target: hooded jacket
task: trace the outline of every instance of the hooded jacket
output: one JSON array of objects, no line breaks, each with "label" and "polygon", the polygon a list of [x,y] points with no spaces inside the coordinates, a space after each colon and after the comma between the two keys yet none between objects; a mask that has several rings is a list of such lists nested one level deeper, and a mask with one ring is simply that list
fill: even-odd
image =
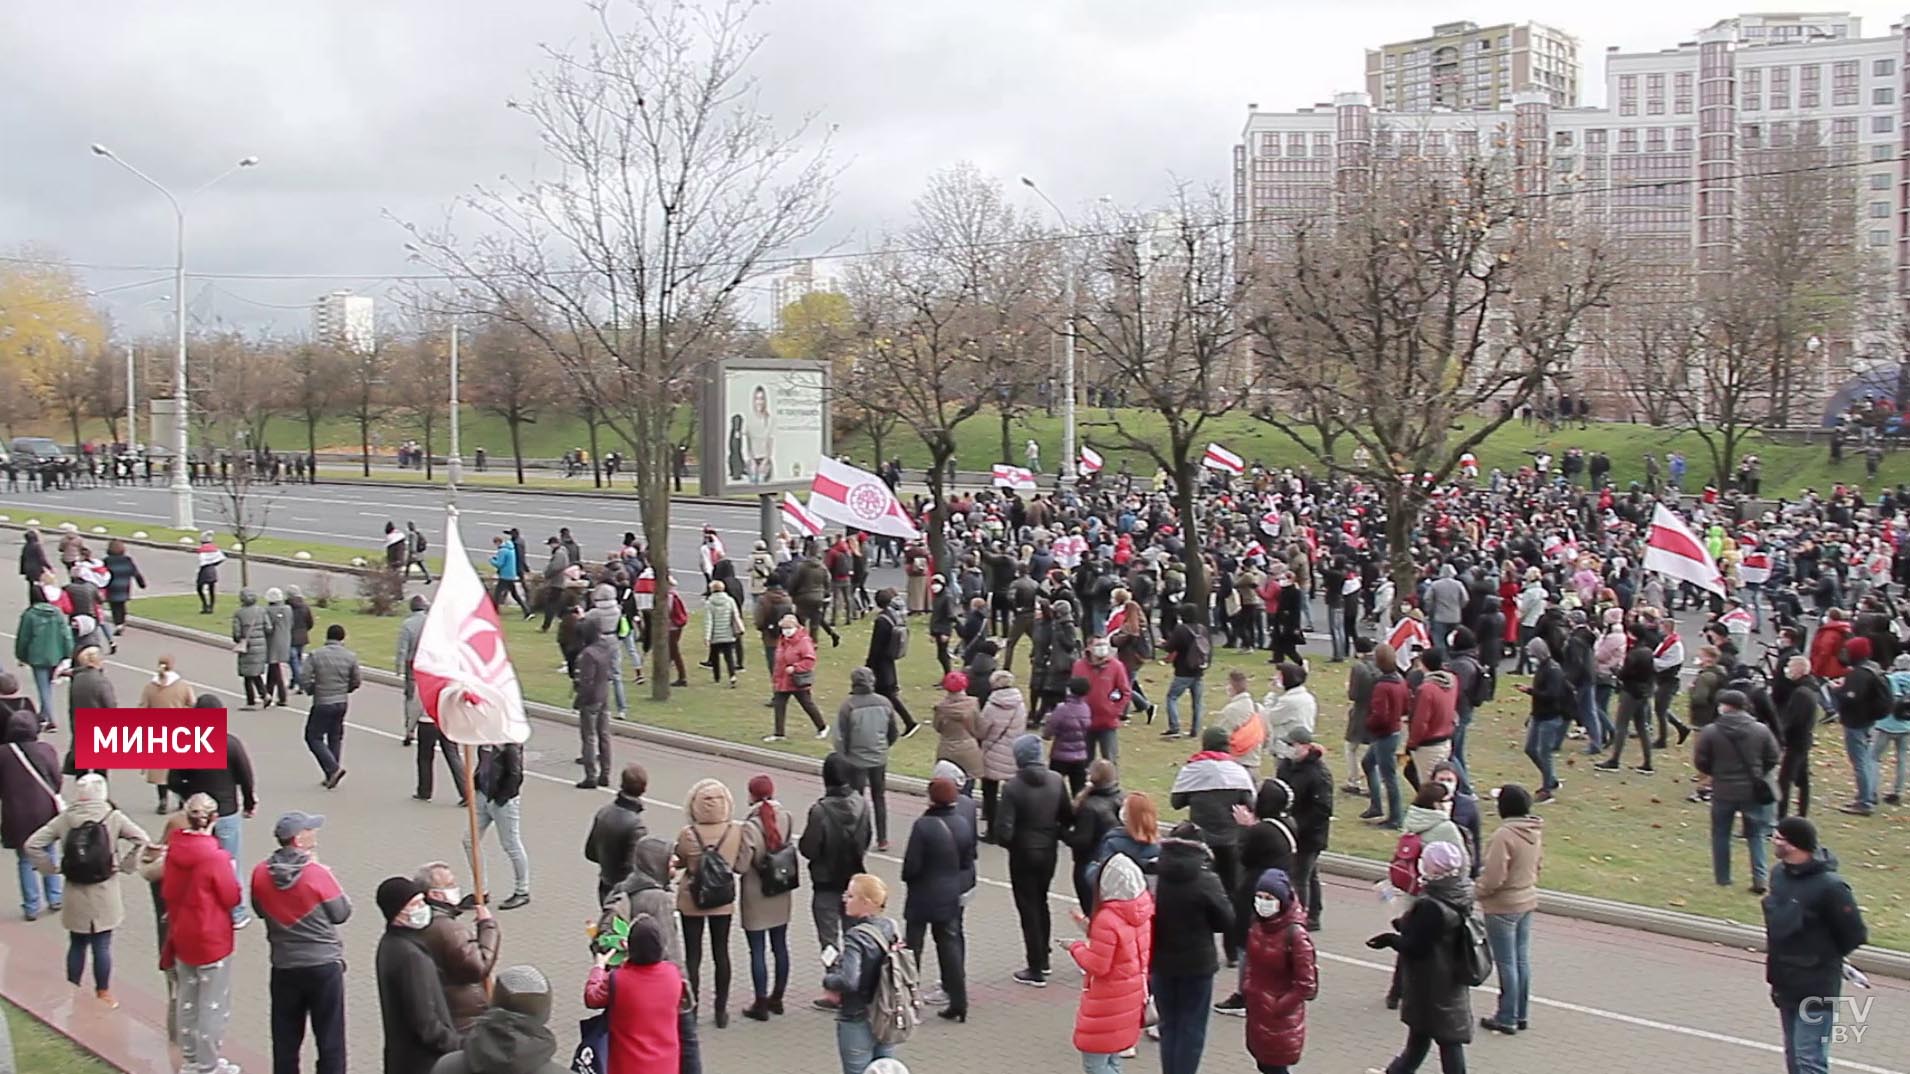
[{"label": "hooded jacket", "polygon": [[1430,672],[1423,678],[1414,694],[1407,740],[1408,750],[1451,740],[1456,726],[1457,712],[1457,693],[1455,681],[1451,673],[1442,669]]},{"label": "hooded jacket", "polygon": [[74,637],[66,616],[53,604],[41,602],[31,605],[22,612],[16,629],[15,656],[18,662],[29,667],[52,668],[71,657],[74,651]]},{"label": "hooded jacket", "polygon": [[1085,697],[1091,716],[1091,729],[1097,731],[1117,730],[1131,703],[1129,678],[1126,667],[1111,654],[1105,661],[1098,663],[1090,657],[1083,657],[1072,664],[1072,676],[1088,679],[1089,689]]},{"label": "hooded jacket", "polygon": [[1693,765],[1699,772],[1711,777],[1713,801],[1724,803],[1748,805],[1755,803],[1753,783],[1768,780],[1780,761],[1778,743],[1771,731],[1743,710],[1721,710],[1715,721],[1699,731],[1693,753]]},{"label": "hooded jacket", "polygon": [[1331,774],[1324,761],[1324,752],[1318,744],[1306,744],[1295,748],[1295,755],[1279,762],[1276,777],[1289,788],[1291,797],[1288,822],[1296,840],[1298,853],[1317,854],[1328,848],[1335,793]]},{"label": "hooded jacket", "polygon": [[1154,905],[1139,867],[1124,855],[1110,859],[1100,871],[1095,908],[1088,926],[1088,939],[1072,943],[1067,950],[1086,977],[1074,1025],[1073,1044],[1081,1053],[1111,1055],[1137,1044],[1147,997],[1147,975],[1152,953]]},{"label": "hooded jacket", "polygon": [[1472,887],[1462,874],[1429,881],[1398,924],[1398,933],[1387,938],[1397,953],[1401,982],[1400,1020],[1411,1030],[1425,1033],[1438,1043],[1469,1043],[1473,1037],[1469,985],[1459,972],[1457,961],[1460,951],[1457,937],[1473,907]]},{"label": "hooded jacket", "polygon": [[1022,735],[1015,743],[1014,754],[1019,766],[1016,776],[1003,787],[994,830],[996,841],[1014,853],[1054,853],[1073,818],[1072,804],[1061,775],[1042,765],[1039,740],[1031,735]]},{"label": "hooded jacket", "polygon": [[240,676],[261,676],[266,672],[269,622],[264,608],[259,605],[257,593],[250,589],[243,589],[240,594],[240,607],[234,611],[231,622],[231,639],[239,647],[237,653],[237,671]]},{"label": "hooded jacket", "polygon": [[1488,914],[1515,914],[1536,910],[1538,901],[1538,885],[1543,861],[1542,818],[1534,815],[1508,818],[1496,829],[1482,853],[1483,869],[1475,883],[1474,893],[1480,912]]},{"label": "hooded jacket", "polygon": [[1241,992],[1246,1002],[1246,1048],[1256,1063],[1264,1067],[1288,1067],[1299,1064],[1305,1045],[1306,1004],[1317,996],[1319,988],[1317,958],[1313,942],[1304,925],[1307,909],[1299,897],[1288,898],[1280,912],[1270,918],[1255,917],[1247,928]]},{"label": "hooded jacket", "polygon": [[277,602],[269,599],[276,590],[268,591],[268,601],[264,609],[266,620],[266,658],[268,663],[286,663],[290,661],[293,642],[293,611],[283,600],[282,595]]},{"label": "hooded jacket", "polygon": [[[143,829],[106,799],[104,782],[92,783],[90,777],[83,777],[69,793],[67,806],[28,838],[21,851],[26,859],[42,876],[59,873],[50,851],[62,845],[68,830],[89,822],[98,822],[105,828],[121,872],[129,871],[140,850],[151,841]],[[124,907],[117,875],[97,885],[66,882],[60,922],[69,933],[90,934],[115,930],[124,922]]]},{"label": "hooded jacket", "polygon": [[58,812],[54,797],[49,791],[57,792],[61,783],[59,754],[53,745],[39,740],[39,719],[30,713],[14,712],[7,716],[0,753],[0,847],[18,851],[34,832],[53,819]]},{"label": "hooded jacket", "polygon": [[838,708],[834,733],[835,751],[853,767],[866,769],[886,765],[893,731],[894,710],[890,700],[875,693],[875,674],[865,666],[851,671],[851,691]]},{"label": "hooded jacket", "polygon": [[1053,762],[1085,764],[1089,759],[1089,735],[1092,728],[1092,715],[1088,706],[1082,699],[1070,697],[1051,710],[1044,720],[1041,733],[1043,738],[1053,741],[1050,757]]},{"label": "hooded jacket", "polygon": [[650,915],[663,934],[665,959],[683,969],[684,957],[676,915],[676,899],[672,892],[672,879],[670,871],[671,844],[662,838],[645,836],[634,843],[633,864],[627,876],[607,895],[599,922],[599,934],[608,934],[613,916],[629,923],[644,914]]},{"label": "hooded jacket", "polygon": [[816,889],[842,891],[853,876],[864,871],[864,857],[874,837],[868,801],[849,787],[847,762],[838,755],[832,754],[824,760],[822,771],[825,793],[810,809],[798,843],[799,851],[809,864],[810,883]]},{"label": "hooded jacket", "polygon": [[169,924],[160,953],[161,968],[169,967],[175,960],[193,966],[208,966],[232,954],[234,933],[231,913],[242,901],[231,858],[208,829],[197,832],[188,830],[177,832],[168,842],[160,894],[167,908]]},{"label": "hooded jacket", "polygon": [[1771,870],[1768,893],[1762,901],[1767,946],[1766,975],[1775,1002],[1797,1003],[1810,996],[1829,997],[1841,994],[1843,959],[1868,940],[1867,928],[1848,884],[1836,871],[1837,859],[1824,847],[1810,859],[1798,864],[1780,862]]},{"label": "hooded jacket", "polygon": [[1411,694],[1402,675],[1396,671],[1381,673],[1374,681],[1367,704],[1366,731],[1370,742],[1397,733],[1401,730],[1411,703]]},{"label": "hooded jacket", "polygon": [[1468,845],[1460,829],[1451,816],[1441,809],[1409,805],[1402,822],[1404,832],[1419,835],[1423,844],[1442,842],[1449,843],[1465,854]]},{"label": "hooded jacket", "polygon": [[1014,778],[1017,768],[1013,744],[1026,726],[1027,710],[1021,691],[1015,687],[1004,687],[990,692],[980,711],[981,734],[978,738],[983,754],[983,778],[1006,782]]},{"label": "hooded jacket", "polygon": [[252,910],[265,922],[271,966],[276,969],[291,969],[343,963],[344,949],[338,927],[350,919],[352,906],[333,874],[306,851],[287,844],[254,867],[250,880]]},{"label": "hooded jacket", "polygon": [[737,872],[745,851],[740,825],[733,821],[734,806],[731,791],[719,780],[706,778],[698,781],[691,788],[685,806],[685,813],[690,821],[679,833],[674,850],[675,856],[682,868],[682,877],[678,884],[678,910],[685,916],[728,916],[735,910],[734,902],[711,908],[699,908],[692,897],[691,887],[705,853],[715,854],[726,863],[732,873]]},{"label": "hooded jacket", "polygon": [[465,1036],[462,1049],[442,1057],[430,1070],[430,1074],[564,1074],[569,1068],[552,1061],[557,1049],[556,1038],[547,1025],[531,1016],[493,1006],[478,1017]]},{"label": "hooded jacket", "polygon": [[1218,970],[1213,935],[1228,933],[1234,926],[1233,903],[1214,867],[1212,851],[1202,841],[1168,838],[1162,840],[1155,870],[1157,876],[1156,911],[1152,921],[1154,958],[1151,971],[1167,976],[1210,977]]}]

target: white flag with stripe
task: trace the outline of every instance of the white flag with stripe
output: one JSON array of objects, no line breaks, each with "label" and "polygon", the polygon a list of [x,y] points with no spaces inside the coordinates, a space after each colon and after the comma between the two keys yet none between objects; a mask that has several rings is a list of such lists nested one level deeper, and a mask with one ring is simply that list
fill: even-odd
[{"label": "white flag with stripe", "polygon": [[1216,443],[1210,442],[1207,446],[1201,465],[1206,468],[1220,471],[1239,476],[1244,474],[1245,467],[1244,458]]},{"label": "white flag with stripe", "polygon": [[790,492],[786,492],[781,505],[781,510],[786,529],[813,537],[820,536],[824,528],[823,522],[811,512]]}]

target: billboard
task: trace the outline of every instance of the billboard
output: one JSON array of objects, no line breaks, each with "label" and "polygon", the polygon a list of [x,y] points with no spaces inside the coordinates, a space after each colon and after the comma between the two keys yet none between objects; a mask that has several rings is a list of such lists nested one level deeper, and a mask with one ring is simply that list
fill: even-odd
[{"label": "billboard", "polygon": [[716,364],[705,394],[700,436],[702,489],[704,496],[808,490],[818,460],[831,452],[828,363],[803,361],[727,359]]}]

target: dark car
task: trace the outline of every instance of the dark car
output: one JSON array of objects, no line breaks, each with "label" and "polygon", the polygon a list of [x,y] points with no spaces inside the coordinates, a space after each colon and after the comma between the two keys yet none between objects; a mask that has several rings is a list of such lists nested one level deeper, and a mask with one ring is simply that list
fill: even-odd
[{"label": "dark car", "polygon": [[36,472],[42,468],[66,462],[69,456],[54,440],[44,437],[22,436],[13,438],[11,442],[11,454],[15,465],[25,472]]}]

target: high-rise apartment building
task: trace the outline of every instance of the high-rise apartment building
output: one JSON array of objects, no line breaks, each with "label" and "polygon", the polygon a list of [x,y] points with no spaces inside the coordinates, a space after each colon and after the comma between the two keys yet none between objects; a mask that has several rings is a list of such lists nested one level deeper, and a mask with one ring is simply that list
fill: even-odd
[{"label": "high-rise apartment building", "polygon": [[1577,40],[1569,34],[1537,23],[1503,24],[1484,27],[1463,21],[1436,25],[1429,37],[1383,45],[1366,52],[1366,91],[1374,106],[1384,111],[1491,110],[1510,108],[1514,93],[1526,87],[1545,91],[1554,107],[1572,107],[1578,105],[1581,73]]},{"label": "high-rise apartment building", "polygon": [[312,307],[312,335],[315,341],[339,345],[361,353],[371,351],[375,344],[375,303],[373,297],[358,295],[346,290],[337,290],[316,299]]},{"label": "high-rise apartment building", "polygon": [[770,283],[772,331],[782,331],[784,311],[789,304],[811,293],[837,291],[836,279],[818,273],[816,262],[812,258],[798,263],[787,272],[772,278]]}]

